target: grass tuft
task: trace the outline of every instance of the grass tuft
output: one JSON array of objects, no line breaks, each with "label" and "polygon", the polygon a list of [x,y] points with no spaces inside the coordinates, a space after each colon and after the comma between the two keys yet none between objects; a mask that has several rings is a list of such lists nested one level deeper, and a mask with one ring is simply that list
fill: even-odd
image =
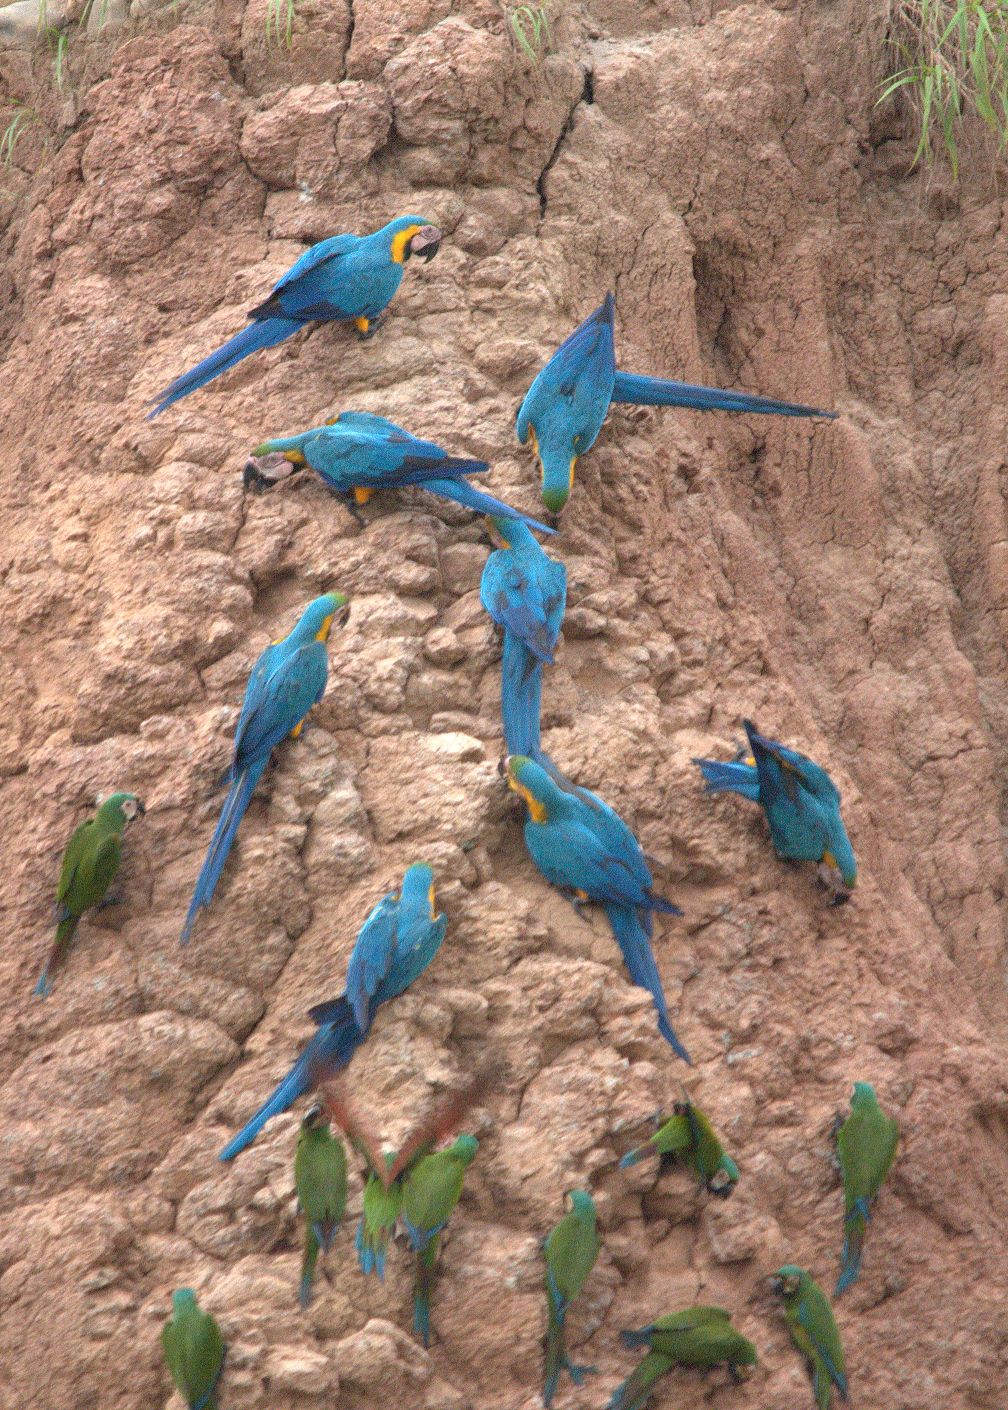
[{"label": "grass tuft", "polygon": [[917,115],[920,131],[912,167],[923,161],[927,167],[943,149],[954,179],[958,181],[964,118],[975,114],[993,135],[1000,155],[1008,148],[1008,0],[890,0],[890,40],[901,66],[884,81],[878,103],[902,93]]},{"label": "grass tuft", "polygon": [[0,165],[8,169],[12,166],[16,147],[25,130],[37,120],[37,115],[33,109],[21,103],[14,103],[15,110],[11,120],[0,136]]},{"label": "grass tuft", "polygon": [[506,4],[505,9],[508,22],[514,41],[533,65],[537,66],[552,44],[552,39],[546,7],[527,4],[514,5]]},{"label": "grass tuft", "polygon": [[295,0],[267,0],[266,21],[266,37],[267,47],[272,42],[278,47],[292,48],[293,24],[295,13]]}]

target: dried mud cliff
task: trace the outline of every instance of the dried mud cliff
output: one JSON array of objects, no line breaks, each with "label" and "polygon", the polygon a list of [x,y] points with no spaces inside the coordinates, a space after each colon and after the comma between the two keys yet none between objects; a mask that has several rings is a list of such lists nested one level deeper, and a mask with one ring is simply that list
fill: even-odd
[{"label": "dried mud cliff", "polygon": [[[726,1304],[762,1356],[747,1385],[672,1376],[658,1404],[794,1410],[812,1398],[764,1279],[788,1258],[833,1285],[841,1212],[827,1132],[855,1077],[873,1080],[906,1132],[856,1286],[838,1306],[854,1402],[864,1410],[996,1410],[1008,1396],[1008,1134],[1002,801],[1008,721],[1005,681],[1008,253],[1004,201],[967,178],[957,195],[909,178],[910,130],[872,107],[885,60],[883,19],[851,0],[710,10],[703,1],[590,0],[556,22],[556,52],[534,73],[517,59],[493,4],[299,0],[291,56],[265,45],[263,0],[228,1],[124,28],[42,146],[39,125],[25,134],[1,199],[0,313],[3,865],[0,881],[0,1405],[21,1410],[146,1410],[172,1397],[157,1338],[173,1287],[194,1285],[231,1343],[221,1408],[536,1407],[545,1321],[538,1242],[575,1184],[594,1190],[605,1248],[571,1325],[578,1356],[601,1372],[559,1405],[600,1406],[634,1363],[617,1332],[692,1300]],[[489,484],[533,509],[536,477],[512,430],[517,402],[542,360],[610,287],[617,293],[620,365],[839,407],[833,425],[618,409],[584,461],[555,546],[571,575],[565,640],[544,687],[545,744],[561,764],[631,820],[685,918],[659,927],[657,959],[695,1069],[676,1063],[656,1031],[647,994],[630,986],[601,914],[583,922],[540,882],[523,850],[516,802],[499,781],[498,643],[477,599],[486,542],[472,517],[425,499],[374,501],[364,530],[310,478],[244,499],[240,466],[256,442],[351,408],[376,411],[495,465]],[[434,861],[451,928],[427,976],[380,1015],[352,1075],[391,1139],[485,1049],[498,1055],[502,1078],[475,1119],[482,1146],[446,1242],[429,1355],[410,1338],[407,1259],[380,1285],[355,1271],[349,1216],[309,1312],[295,1305],[300,1233],[292,1194],[293,1112],[228,1168],[216,1156],[311,1032],[306,1007],[336,993],[365,910],[419,857]],[[410,210],[445,228],[441,255],[406,277],[385,329],[367,345],[330,326],[265,354],[146,425],[145,399],[232,331],[307,242]],[[327,587],[352,595],[350,624],[334,639],[329,689],[301,743],[281,750],[250,811],[216,902],[186,953],[177,933],[221,797],[214,790],[251,660]],[[826,763],[841,786],[862,878],[851,905],[830,911],[808,875],[775,860],[756,809],[703,795],[691,755],[730,749],[744,714]],[[62,844],[100,790],[134,787],[149,809],[128,839],[124,904],[87,923],[50,1000],[33,1000]],[[719,1124],[743,1172],[732,1201],[703,1202],[685,1176],[615,1171],[626,1127],[676,1098],[683,1080]],[[27,55],[0,52],[4,94],[33,97]]]}]

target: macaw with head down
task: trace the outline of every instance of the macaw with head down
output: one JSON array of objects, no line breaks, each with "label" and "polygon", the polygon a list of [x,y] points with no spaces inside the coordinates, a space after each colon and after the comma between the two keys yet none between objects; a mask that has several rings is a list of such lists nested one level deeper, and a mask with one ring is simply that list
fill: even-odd
[{"label": "macaw with head down", "polygon": [[302,1120],[296,1151],[294,1173],[298,1207],[305,1220],[304,1248],[299,1289],[299,1302],[302,1309],[310,1303],[318,1254],[328,1252],[344,1213],[347,1196],[347,1161],[342,1141],[331,1133],[321,1106],[317,1104],[311,1107]]},{"label": "macaw with head down", "polygon": [[488,520],[494,536],[503,546],[490,554],[482,574],[480,593],[482,604],[496,624],[503,628],[501,703],[505,743],[508,754],[535,757],[539,754],[542,666],[552,662],[566,607],[566,568],[546,555],[526,525],[496,516]]},{"label": "macaw with head down", "polygon": [[620,1168],[626,1168],[657,1155],[663,1168],[668,1164],[677,1163],[691,1169],[704,1189],[719,1198],[727,1198],[732,1194],[739,1179],[739,1171],[735,1162],[726,1152],[720,1138],[705,1114],[690,1101],[675,1102],[672,1115],[645,1144],[623,1156],[619,1163]]},{"label": "macaw with head down", "polygon": [[230,788],[195,887],[181,935],[181,945],[187,945],[200,909],[209,907],[242,818],[273,751],[285,739],[299,737],[308,713],[324,694],[328,677],[328,638],[334,622],[343,625],[349,613],[347,597],[339,593],[326,593],[310,603],[288,636],[266,648],[257,661],[248,682],[236,730],[231,764],[221,779]]},{"label": "macaw with head down", "polygon": [[818,862],[823,883],[833,892],[833,905],[846,903],[857,881],[857,864],[840,812],[841,795],[826,771],[804,755],[763,736],[751,721],[743,720],[751,752],[750,757],[729,762],[694,758],[702,772],[708,793],[735,792],[762,806],[770,827],[772,841],[778,855],[786,860]]},{"label": "macaw with head down", "polygon": [[899,1140],[899,1125],[881,1109],[872,1083],[856,1082],[853,1087],[850,1113],[837,1130],[837,1151],[842,1176],[845,1202],[844,1235],[841,1273],[833,1295],[838,1296],[855,1281],[859,1273],[866,1226],[871,1217],[872,1207],[893,1163]]},{"label": "macaw with head down", "polygon": [[576,460],[593,446],[612,402],[642,405],[668,405],[690,409],[832,418],[837,414],[807,406],[749,394],[620,372],[616,368],[614,337],[614,297],[609,292],[602,305],[570,335],[536,376],[519,409],[516,427],[520,443],[530,443],[541,465],[543,502],[556,514],[564,507],[573,488]]},{"label": "macaw with head down", "polygon": [[848,1399],[848,1387],[843,1349],[834,1317],[825,1293],[806,1271],[794,1265],[784,1265],[771,1280],[774,1292],[783,1299],[785,1316],[792,1339],[805,1358],[811,1375],[817,1410],[829,1410],[834,1384],[844,1400]]},{"label": "macaw with head down", "polygon": [[740,1379],[740,1368],[754,1366],[758,1360],[755,1346],[732,1326],[729,1312],[721,1307],[698,1305],[658,1319],[647,1327],[621,1332],[622,1343],[629,1348],[647,1347],[647,1352],[632,1375],[617,1388],[609,1403],[608,1410],[641,1410],[650,1396],[658,1380],[677,1364],[705,1371],[726,1364],[734,1380]]},{"label": "macaw with head down", "polygon": [[507,760],[508,785],[523,798],[529,811],[523,833],[529,853],[545,879],[578,899],[595,901],[603,906],[633,982],[651,992],[657,1013],[659,1030],[680,1057],[689,1062],[690,1058],[671,1026],[661,980],[650,944],[653,927],[653,913],[682,914],[676,906],[653,893],[653,879],[639,843],[622,819],[595,795],[568,783],[562,774],[528,758],[519,756]]},{"label": "macaw with head down", "polygon": [[283,1112],[316,1084],[314,1074],[319,1068],[334,1072],[344,1068],[367,1034],[379,1005],[402,994],[428,967],[441,946],[447,927],[447,916],[436,909],[433,870],[428,864],[416,863],[406,870],[399,893],[387,893],[369,914],[359,932],[348,964],[345,993],[336,1000],[314,1006],[308,1014],[319,1027],[289,1072],[258,1111],[222,1151],[219,1159],[227,1161],[245,1149],[270,1119]]},{"label": "macaw with head down", "polygon": [[371,337],[380,325],[382,314],[399,287],[407,260],[415,254],[428,262],[439,250],[442,233],[423,217],[408,215],[397,218],[366,237],[346,233],[322,241],[309,248],[275,285],[269,298],[249,313],[250,325],[159,393],[148,419],[238,364],[251,353],[278,344],[314,322],[352,321],[360,337]]},{"label": "macaw with head down", "polygon": [[190,1289],[179,1289],[172,1294],[172,1316],[163,1328],[161,1336],[163,1351],[177,1389],[189,1410],[216,1410],[216,1392],[226,1356],[226,1348],[218,1326],[212,1315],[200,1309],[194,1292]]},{"label": "macaw with head down", "polygon": [[378,490],[416,486],[480,513],[518,521],[551,535],[552,529],[468,484],[467,476],[488,471],[488,462],[449,455],[435,443],[419,438],[385,418],[370,413],[349,411],[341,413],[325,424],[294,435],[267,440],[256,447],[244,470],[245,484],[261,488],[291,473],[291,467],[308,467],[355,512]]},{"label": "macaw with head down", "polygon": [[133,793],[117,792],[100,802],[95,815],[76,827],[64,851],[56,901],[56,935],[34,990],[37,996],[47,997],[52,988],[52,976],[65,959],[80,920],[87,911],[108,903],[107,893],[119,870],[121,862],[121,838],[132,821],[145,813],[143,802]]},{"label": "macaw with head down", "polygon": [[566,1369],[575,1385],[580,1386],[586,1374],[594,1374],[596,1368],[571,1364],[566,1351],[565,1318],[570,1305],[580,1293],[597,1259],[600,1246],[596,1225],[596,1208],[591,1195],[582,1189],[570,1192],[570,1208],[546,1238],[543,1249],[546,1265],[546,1286],[548,1313],[543,1401],[548,1410],[553,1401],[561,1372]]}]

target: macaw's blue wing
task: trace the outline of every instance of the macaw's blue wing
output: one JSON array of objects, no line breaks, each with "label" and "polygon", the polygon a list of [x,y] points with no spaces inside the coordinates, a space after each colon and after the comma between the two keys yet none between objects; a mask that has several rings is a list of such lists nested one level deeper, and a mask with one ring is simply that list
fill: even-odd
[{"label": "macaw's blue wing", "polygon": [[457,481],[437,479],[424,482],[424,488],[429,491],[481,514],[518,520],[529,527],[547,535],[553,535],[556,531],[543,523],[489,495],[476,489],[463,480]]},{"label": "macaw's blue wing", "polygon": [[695,758],[691,761],[699,767],[705,781],[706,791],[711,793],[734,792],[754,802],[760,802],[759,774],[755,767],[742,762],[728,762],[699,758]]},{"label": "macaw's blue wing", "polygon": [[616,371],[611,402],[656,406],[672,406],[696,410],[716,410],[741,413],[774,414],[798,417],[836,418],[838,413],[802,404],[778,400],[758,395]]},{"label": "macaw's blue wing", "polygon": [[555,602],[545,598],[540,584],[522,562],[519,556],[506,549],[490,554],[481,581],[481,600],[484,607],[495,622],[519,638],[540,661],[551,665],[556,637],[548,616],[548,608],[555,610]]},{"label": "macaw's blue wing", "polygon": [[[360,237],[352,234],[343,234],[318,242],[303,253],[275,284],[268,300],[253,311],[252,317],[273,316],[278,313],[310,319],[343,317],[339,304],[332,304],[332,293],[340,281],[339,265],[342,258],[353,251],[360,243]],[[331,311],[319,313],[310,311],[321,307]]]},{"label": "macaw's blue wing", "polygon": [[303,455],[308,466],[342,494],[358,488],[372,490],[425,484],[432,479],[451,479],[485,472],[490,468],[488,462],[468,457],[452,456],[433,443],[421,440],[382,418],[366,417],[368,423],[380,423],[379,427],[361,424],[366,414],[343,413],[333,424],[292,436],[272,439],[257,447],[256,454],[296,452]]},{"label": "macaw's blue wing", "polygon": [[297,727],[324,693],[328,674],[328,655],[324,642],[313,640],[284,655],[274,658],[272,668],[256,682],[254,698],[247,709],[243,706],[235,741],[235,770],[239,771],[246,763],[265,757]]},{"label": "macaw's blue wing", "polygon": [[614,344],[614,297],[608,292],[603,303],[567,337],[534,379],[519,410],[516,425],[518,438],[523,445],[528,439],[530,427],[541,439],[544,419],[555,412],[558,401],[566,403],[578,424],[570,429],[592,437],[589,442],[578,447],[578,454],[587,450],[597,435],[612,397],[613,380],[616,374]]},{"label": "macaw's blue wing", "polygon": [[794,797],[797,786],[803,788],[819,800],[839,806],[841,799],[840,792],[826,771],[806,756],[762,735],[752,721],[742,720],[757,769],[772,764],[783,781],[788,795]]},{"label": "macaw's blue wing", "polygon": [[504,638],[501,681],[501,701],[503,732],[508,754],[535,758],[540,752],[540,724],[542,665],[520,638],[506,630]]},{"label": "macaw's blue wing", "polygon": [[382,982],[387,976],[395,957],[397,940],[397,922],[398,904],[395,892],[385,895],[369,914],[357,937],[348,965],[346,979],[346,997],[352,1008],[357,1026],[363,1036],[368,1030],[371,1019],[371,1004]]},{"label": "macaw's blue wing", "polygon": [[605,908],[613,933],[621,949],[627,970],[634,983],[648,991],[652,996],[657,1014],[659,1030],[679,1057],[688,1063],[692,1063],[688,1052],[678,1038],[671,1024],[660,976],[648,936],[635,910],[629,907],[609,904]]},{"label": "macaw's blue wing", "polygon": [[396,955],[376,994],[376,1003],[383,1003],[399,996],[427,969],[441,946],[447,929],[447,916],[442,914],[435,919],[427,919],[422,926],[404,926],[400,917]]},{"label": "macaw's blue wing", "polygon": [[340,1070],[348,1064],[363,1036],[357,1026],[352,1010],[344,997],[331,1003],[318,1006],[310,1012],[312,1016],[324,1011],[326,1018],[285,1077],[251,1119],[223,1149],[219,1158],[223,1161],[231,1160],[251,1143],[270,1119],[289,1109],[292,1104],[315,1086],[319,1069],[329,1074]]}]

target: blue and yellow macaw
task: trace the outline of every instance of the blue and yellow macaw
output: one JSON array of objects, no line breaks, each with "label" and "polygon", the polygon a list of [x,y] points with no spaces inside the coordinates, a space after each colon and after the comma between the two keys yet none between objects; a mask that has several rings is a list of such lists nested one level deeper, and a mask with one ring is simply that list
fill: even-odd
[{"label": "blue and yellow macaw", "polygon": [[775,850],[783,860],[812,861],[820,864],[820,877],[833,893],[833,905],[846,903],[857,880],[857,864],[840,812],[841,795],[826,771],[802,754],[761,735],[751,721],[743,720],[751,754],[730,762],[702,759],[692,760],[700,767],[708,793],[734,792],[762,806],[768,821]]},{"label": "blue and yellow macaw", "polygon": [[334,621],[342,625],[350,612],[346,596],[329,592],[310,603],[289,635],[266,648],[257,661],[250,676],[236,728],[232,762],[220,781],[229,785],[229,791],[198,878],[181,935],[181,945],[187,944],[200,909],[210,904],[242,818],[274,748],[287,737],[298,738],[310,709],[323,697],[328,677],[328,637]]},{"label": "blue and yellow macaw", "polygon": [[418,438],[385,418],[365,412],[341,412],[326,424],[295,435],[269,440],[256,447],[244,470],[245,485],[263,485],[280,477],[279,472],[290,473],[285,464],[313,469],[330,489],[348,502],[352,512],[369,500],[376,490],[415,485],[476,512],[520,521],[549,535],[552,529],[471,486],[464,477],[489,470],[488,462],[449,455],[435,443]]},{"label": "blue and yellow macaw", "polygon": [[519,409],[516,426],[519,442],[531,445],[541,464],[543,502],[556,514],[565,506],[573,487],[576,460],[594,444],[611,403],[675,406],[690,409],[832,418],[837,414],[808,406],[749,394],[617,371],[614,341],[614,297],[609,293],[600,307],[569,336],[534,379]]},{"label": "blue and yellow macaw", "polygon": [[289,1072],[259,1110],[221,1152],[220,1160],[228,1161],[248,1146],[271,1118],[287,1110],[298,1098],[314,1088],[316,1071],[337,1072],[347,1066],[355,1050],[365,1038],[379,1006],[403,993],[428,967],[441,946],[447,926],[447,917],[436,910],[433,869],[427,864],[416,863],[405,872],[400,893],[389,892],[370,912],[358,935],[348,964],[345,994],[333,1001],[314,1006],[308,1014],[319,1027]]},{"label": "blue and yellow macaw", "polygon": [[517,521],[492,516],[489,521],[492,532],[504,545],[489,556],[482,576],[480,593],[483,606],[504,633],[502,664],[501,705],[505,743],[508,754],[535,757],[539,754],[542,665],[551,664],[566,607],[566,568],[546,555],[528,528]]},{"label": "blue and yellow macaw", "polygon": [[603,906],[633,982],[651,993],[657,1013],[659,1030],[681,1059],[692,1061],[671,1026],[661,980],[650,944],[654,913],[682,914],[676,906],[654,894],[652,876],[639,843],[622,819],[595,795],[568,783],[561,774],[525,757],[511,757],[507,763],[508,785],[523,798],[529,811],[523,834],[529,853],[544,878],[578,900],[592,900]]},{"label": "blue and yellow macaw", "polygon": [[361,337],[371,337],[380,324],[380,317],[399,287],[407,260],[415,254],[429,261],[439,250],[442,232],[422,217],[406,214],[367,236],[343,234],[322,241],[309,248],[275,285],[269,298],[249,313],[250,325],[190,370],[174,380],[157,398],[148,419],[228,370],[255,351],[276,345],[313,322],[352,321]]}]

